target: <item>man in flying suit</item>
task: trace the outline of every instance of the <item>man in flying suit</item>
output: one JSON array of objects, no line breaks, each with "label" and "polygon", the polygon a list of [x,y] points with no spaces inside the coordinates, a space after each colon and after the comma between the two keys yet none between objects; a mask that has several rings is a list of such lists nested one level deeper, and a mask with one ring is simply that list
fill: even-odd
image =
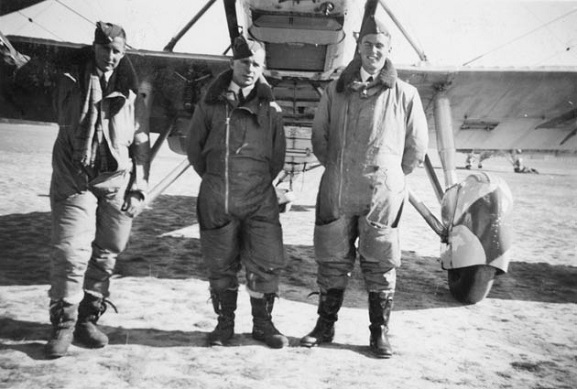
[{"label": "man in flying suit", "polygon": [[197,204],[197,212],[200,228],[201,248],[204,261],[208,268],[211,298],[218,321],[215,330],[208,335],[208,344],[213,345],[224,345],[234,336],[234,322],[239,284],[237,274],[244,264],[253,317],[253,339],[265,342],[270,348],[283,348],[289,340],[274,327],[271,314],[279,288],[279,275],[285,264],[285,259],[277,198],[272,182],[283,167],[286,147],[280,107],[274,102],[272,91],[262,75],[265,64],[265,48],[260,44],[240,36],[233,43],[233,58],[229,69],[218,76],[208,88],[203,100],[195,110],[190,129],[187,148],[189,161],[202,179]]},{"label": "man in flying suit", "polygon": [[327,87],[315,114],[312,137],[314,154],[325,168],[317,197],[314,239],[315,254],[318,267],[317,280],[320,291],[317,324],[311,332],[301,339],[301,346],[310,347],[334,340],[334,327],[351,271],[358,256],[368,295],[370,326],[370,348],[376,357],[387,358],[392,357],[392,349],[387,336],[395,289],[396,269],[401,263],[401,252],[399,238],[399,223],[406,196],[405,176],[424,160],[428,139],[427,123],[420,98],[416,88],[400,80],[392,63],[388,58],[392,39],[384,25],[373,17],[369,17],[363,24],[359,35],[356,55],[340,76]]}]

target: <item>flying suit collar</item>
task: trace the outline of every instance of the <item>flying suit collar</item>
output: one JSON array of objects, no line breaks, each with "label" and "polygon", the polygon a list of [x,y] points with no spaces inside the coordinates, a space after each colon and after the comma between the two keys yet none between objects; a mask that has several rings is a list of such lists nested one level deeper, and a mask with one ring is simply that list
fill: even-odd
[{"label": "flying suit collar", "polygon": [[[273,91],[262,74],[256,82],[253,90],[256,94],[255,98],[251,99],[248,103],[240,108],[248,111],[255,116],[259,125],[265,125],[268,119],[269,107],[274,107],[275,111],[280,111],[280,108],[274,100]],[[229,69],[220,74],[208,87],[204,100],[207,105],[226,104],[227,106],[232,103],[227,99],[227,92],[232,79],[233,71]]]},{"label": "flying suit collar", "polygon": [[[358,82],[360,71],[362,65],[361,58],[357,55],[342,72],[337,82],[336,90],[339,94],[347,90],[354,90],[353,85]],[[371,85],[372,86],[381,84],[383,88],[393,88],[397,79],[397,72],[392,63],[389,59],[386,59],[385,64],[376,78]]]},{"label": "flying suit collar", "polygon": [[[211,105],[226,101],[226,93],[232,80],[233,70],[229,69],[218,75],[216,79],[209,85],[204,99],[205,103]],[[263,101],[269,103],[274,101],[274,97],[271,89],[269,85],[262,75],[256,82],[254,87],[256,90],[256,99],[259,101]]]}]

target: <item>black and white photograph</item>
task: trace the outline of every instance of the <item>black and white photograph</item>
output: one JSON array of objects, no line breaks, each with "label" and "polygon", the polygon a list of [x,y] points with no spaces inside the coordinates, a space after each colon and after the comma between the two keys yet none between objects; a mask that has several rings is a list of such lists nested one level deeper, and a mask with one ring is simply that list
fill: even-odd
[{"label": "black and white photograph", "polygon": [[0,388],[133,388],[282,389],[395,388],[412,389],[573,389],[577,382],[577,27],[577,0],[0,0]]}]

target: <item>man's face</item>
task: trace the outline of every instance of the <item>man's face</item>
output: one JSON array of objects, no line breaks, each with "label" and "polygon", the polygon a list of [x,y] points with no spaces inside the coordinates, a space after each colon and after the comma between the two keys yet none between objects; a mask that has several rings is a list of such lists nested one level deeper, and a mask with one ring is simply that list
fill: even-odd
[{"label": "man's face", "polygon": [[107,44],[102,44],[94,43],[95,60],[98,68],[104,72],[112,71],[117,67],[120,61],[125,55],[125,39],[121,37],[115,37],[111,43]]},{"label": "man's face", "polygon": [[233,71],[233,81],[242,88],[252,85],[255,83],[264,71],[265,57],[265,50],[258,50],[253,56],[232,61],[230,66]]},{"label": "man's face", "polygon": [[390,38],[383,34],[366,34],[362,39],[358,51],[361,57],[363,68],[370,74],[375,74],[382,69],[388,56],[390,49]]}]

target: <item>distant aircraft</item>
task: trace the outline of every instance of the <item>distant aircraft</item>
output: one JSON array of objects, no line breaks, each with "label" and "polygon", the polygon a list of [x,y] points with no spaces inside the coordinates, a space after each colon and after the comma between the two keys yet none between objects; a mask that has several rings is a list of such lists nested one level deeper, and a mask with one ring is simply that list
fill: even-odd
[{"label": "distant aircraft", "polygon": [[[463,182],[457,182],[455,151],[492,150],[576,151],[577,83],[577,68],[511,68],[507,69],[435,66],[428,63],[425,54],[408,34],[384,0],[366,0],[363,18],[375,13],[379,5],[403,33],[422,61],[420,66],[396,67],[400,77],[418,88],[429,120],[433,148],[438,149],[445,179],[442,186],[429,159],[423,163],[442,208],[441,222],[411,191],[408,198],[442,241],[441,264],[448,272],[449,289],[458,300],[467,303],[476,303],[488,295],[495,276],[508,271],[508,250],[511,244],[506,219],[512,205],[512,196],[504,180],[483,173],[473,174]],[[284,112],[287,149],[285,170],[277,179],[278,185],[288,180],[289,188],[278,192],[281,202],[290,202],[293,176],[320,166],[313,154],[310,142],[312,121],[316,106],[326,84],[337,77],[350,59],[346,54],[346,27],[350,29],[352,8],[359,6],[356,0],[309,1],[223,0],[230,40],[240,34],[263,42],[267,49],[267,77]],[[185,132],[195,107],[206,85],[220,72],[228,67],[230,56],[216,55],[173,53],[174,46],[217,0],[210,0],[166,46],[164,51],[129,50],[128,55],[140,78],[140,92],[147,96],[150,108],[151,130],[160,134],[153,148],[154,155],[165,140],[176,153],[184,154]],[[50,40],[15,36],[1,37],[5,65],[0,77],[0,118],[53,122],[49,91],[62,60],[79,49],[81,45]],[[153,189],[150,197],[154,199],[190,166],[186,159]],[[0,7],[0,14],[17,11],[38,1],[5,0]],[[26,59],[20,55],[43,59],[41,67],[25,64]]]},{"label": "distant aircraft", "polygon": [[486,150],[479,152],[478,158],[475,151],[470,151],[467,156],[466,161],[465,168],[469,170],[473,168],[474,163],[478,160],[477,165],[478,169],[482,169],[484,160],[497,156],[506,157],[511,162],[514,173],[530,173],[539,174],[536,169],[524,165],[523,159],[521,155],[523,150],[519,149],[515,149],[510,151],[504,150],[490,151]]}]

